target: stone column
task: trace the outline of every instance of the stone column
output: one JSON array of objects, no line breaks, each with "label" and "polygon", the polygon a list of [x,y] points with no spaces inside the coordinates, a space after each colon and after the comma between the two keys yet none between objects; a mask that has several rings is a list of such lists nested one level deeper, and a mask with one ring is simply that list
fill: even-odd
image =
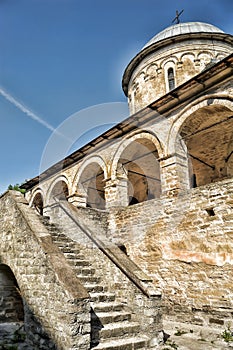
[{"label": "stone column", "polygon": [[106,208],[119,207],[123,207],[128,206],[129,201],[128,198],[128,181],[127,177],[123,176],[118,176],[115,180],[110,179],[106,180],[105,189],[105,194]]},{"label": "stone column", "polygon": [[160,159],[161,175],[162,195],[168,196],[172,196],[176,195],[181,192],[190,189],[189,173],[188,166],[188,161],[185,157],[178,154],[174,154],[164,158]]}]

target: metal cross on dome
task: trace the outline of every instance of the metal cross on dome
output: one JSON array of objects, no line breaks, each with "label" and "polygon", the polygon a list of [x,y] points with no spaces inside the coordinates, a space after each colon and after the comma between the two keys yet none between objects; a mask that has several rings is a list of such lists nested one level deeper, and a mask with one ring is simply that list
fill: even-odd
[{"label": "metal cross on dome", "polygon": [[183,12],[184,12],[184,8],[183,10],[179,12],[180,11],[176,10],[176,16],[173,20],[172,23],[174,23],[179,24],[180,22],[180,17]]}]

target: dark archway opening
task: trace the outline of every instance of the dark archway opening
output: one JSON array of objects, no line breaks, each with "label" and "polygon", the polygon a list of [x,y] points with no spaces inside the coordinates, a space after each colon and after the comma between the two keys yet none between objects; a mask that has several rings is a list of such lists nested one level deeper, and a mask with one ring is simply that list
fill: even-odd
[{"label": "dark archway opening", "polygon": [[100,209],[105,209],[105,191],[104,172],[102,168],[100,167],[98,163],[93,162],[86,167],[82,173],[81,177],[80,178],[79,185],[86,195],[86,206],[91,208]]},{"label": "dark archway opening", "polygon": [[233,169],[232,165],[233,159],[233,145],[232,141],[233,131],[233,119],[232,112],[224,106],[220,105],[213,105],[201,108],[189,117],[182,126],[180,134],[187,147],[187,155],[189,159],[190,187],[192,188],[201,186],[213,182],[219,181],[233,176]]},{"label": "dark archway opening", "polygon": [[22,296],[21,298],[19,287],[13,273],[11,269],[6,265],[0,264],[0,301],[1,299],[0,308],[0,323],[23,322],[24,320],[24,310]]},{"label": "dark archway opening", "polygon": [[159,198],[161,193],[160,165],[158,159],[158,153],[156,148],[154,144],[151,140],[144,138],[139,138],[129,144],[122,153],[122,154],[118,163],[118,172],[124,174],[128,179],[128,201],[129,205],[133,205],[139,203],[152,199]]},{"label": "dark archway opening", "polygon": [[61,180],[56,183],[53,188],[51,194],[52,201],[56,200],[67,200],[68,196],[69,196],[69,192],[68,187],[65,181]]},{"label": "dark archway opening", "polygon": [[43,209],[44,205],[43,202],[43,198],[41,194],[42,193],[37,193],[34,198],[32,203],[32,207],[34,207],[38,213],[38,214],[43,215]]}]

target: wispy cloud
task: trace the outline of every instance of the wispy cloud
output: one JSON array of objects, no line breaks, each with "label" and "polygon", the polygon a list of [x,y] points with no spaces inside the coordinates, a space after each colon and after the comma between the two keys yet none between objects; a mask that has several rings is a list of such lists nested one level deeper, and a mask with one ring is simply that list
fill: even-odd
[{"label": "wispy cloud", "polygon": [[38,116],[27,107],[17,100],[11,95],[7,92],[1,87],[0,88],[0,95],[1,95],[8,101],[24,113],[30,118],[34,120],[48,129],[56,133],[56,129],[42,118]]}]

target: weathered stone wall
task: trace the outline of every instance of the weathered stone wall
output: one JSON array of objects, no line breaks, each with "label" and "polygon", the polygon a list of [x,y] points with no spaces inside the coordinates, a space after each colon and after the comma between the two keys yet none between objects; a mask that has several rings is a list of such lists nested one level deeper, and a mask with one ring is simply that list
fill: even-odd
[{"label": "weathered stone wall", "polygon": [[[0,262],[10,267],[13,272],[18,284],[21,295],[24,301],[25,327],[29,339],[34,345],[42,349],[56,348],[60,350],[85,350],[89,349],[90,339],[90,313],[89,296],[76,277],[67,263],[64,257],[52,243],[51,237],[35,212],[28,205],[28,204],[19,192],[8,192],[0,198]],[[37,322],[32,322],[34,318]]]},{"label": "weathered stone wall", "polygon": [[[157,286],[158,282],[163,291],[164,309],[165,313],[190,322],[205,323],[224,322],[231,321],[233,288],[231,283],[233,276],[232,266],[233,262],[233,180],[231,179],[197,188],[175,198],[165,198],[158,200],[152,200],[119,210],[113,210],[109,215],[109,226],[108,237],[119,245],[125,245],[130,258],[152,277]],[[213,316],[198,315],[202,311],[208,311]]]}]

